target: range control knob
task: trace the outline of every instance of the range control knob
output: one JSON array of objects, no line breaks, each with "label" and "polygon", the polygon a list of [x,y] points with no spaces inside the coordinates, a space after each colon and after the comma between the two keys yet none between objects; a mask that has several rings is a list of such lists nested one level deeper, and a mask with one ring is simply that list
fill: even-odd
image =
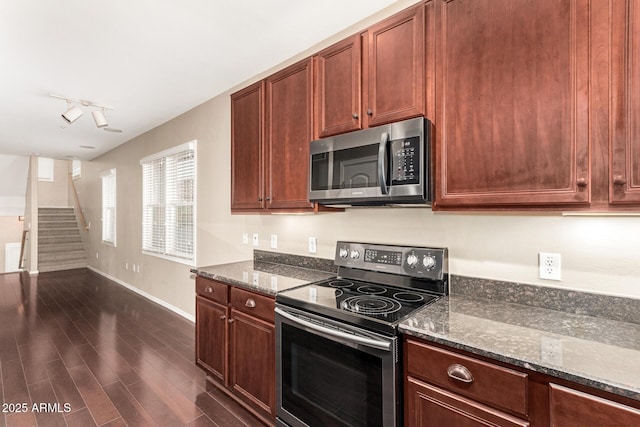
[{"label": "range control knob", "polygon": [[409,267],[414,268],[415,268],[418,262],[418,258],[415,254],[411,254],[407,256],[407,258],[406,262]]},{"label": "range control knob", "polygon": [[360,256],[360,254],[358,250],[352,250],[351,253],[351,257],[353,260],[357,260]]},{"label": "range control knob", "polygon": [[339,253],[339,257],[345,259],[349,256],[349,250],[346,248],[340,248]]},{"label": "range control knob", "polygon": [[428,270],[430,270],[434,268],[436,264],[436,261],[434,257],[425,255],[423,258],[422,263],[424,268]]}]

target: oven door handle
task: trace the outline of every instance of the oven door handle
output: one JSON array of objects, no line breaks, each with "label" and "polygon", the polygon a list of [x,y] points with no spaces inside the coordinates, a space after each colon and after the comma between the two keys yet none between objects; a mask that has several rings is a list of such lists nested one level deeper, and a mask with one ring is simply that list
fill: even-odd
[{"label": "oven door handle", "polygon": [[389,342],[358,336],[324,327],[301,319],[286,312],[278,308],[275,308],[275,312],[290,321],[323,334],[339,338],[351,342],[353,342],[385,351],[390,351],[391,347],[391,343]]},{"label": "oven door handle", "polygon": [[378,162],[378,176],[380,187],[381,192],[384,196],[389,194],[386,182],[385,163],[387,143],[389,139],[389,134],[386,132],[382,133],[379,145]]}]

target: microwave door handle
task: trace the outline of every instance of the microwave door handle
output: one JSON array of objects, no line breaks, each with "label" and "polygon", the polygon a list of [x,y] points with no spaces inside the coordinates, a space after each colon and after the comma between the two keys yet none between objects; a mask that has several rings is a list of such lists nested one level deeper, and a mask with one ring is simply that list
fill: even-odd
[{"label": "microwave door handle", "polygon": [[290,321],[299,325],[326,335],[341,339],[345,341],[353,342],[374,348],[386,351],[390,351],[391,347],[391,343],[370,338],[355,335],[327,328],[298,318],[278,308],[275,308],[275,312]]},{"label": "microwave door handle", "polygon": [[386,148],[389,137],[388,133],[384,132],[381,136],[379,147],[378,166],[378,177],[380,185],[381,193],[384,195],[389,195],[386,183],[385,164]]}]

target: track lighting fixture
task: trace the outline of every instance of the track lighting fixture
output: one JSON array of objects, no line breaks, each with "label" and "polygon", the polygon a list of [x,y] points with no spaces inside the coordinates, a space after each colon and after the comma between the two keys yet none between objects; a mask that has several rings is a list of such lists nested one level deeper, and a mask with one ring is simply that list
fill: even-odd
[{"label": "track lighting fixture", "polygon": [[76,106],[72,105],[71,101],[67,100],[68,109],[64,112],[61,116],[66,122],[70,124],[72,123],[82,116],[83,113],[81,109]]},{"label": "track lighting fixture", "polygon": [[61,116],[69,124],[73,123],[84,114],[79,106],[88,107],[94,107],[99,109],[92,111],[92,115],[97,128],[98,128],[113,132],[122,132],[118,129],[107,128],[108,124],[106,117],[106,110],[115,110],[111,107],[99,105],[91,101],[79,99],[74,99],[50,93],[49,96],[57,99],[61,99],[67,101],[67,109]]},{"label": "track lighting fixture", "polygon": [[96,125],[96,127],[100,128],[104,128],[109,125],[108,124],[108,123],[105,116],[105,111],[106,110],[102,109],[100,110],[96,110],[92,111],[92,115]]}]

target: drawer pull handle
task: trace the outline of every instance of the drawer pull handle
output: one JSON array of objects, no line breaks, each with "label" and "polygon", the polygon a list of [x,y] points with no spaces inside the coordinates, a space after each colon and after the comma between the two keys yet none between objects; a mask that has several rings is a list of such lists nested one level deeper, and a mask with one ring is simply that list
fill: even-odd
[{"label": "drawer pull handle", "polygon": [[474,379],[470,371],[465,367],[459,364],[453,364],[448,367],[447,371],[447,375],[452,379],[458,381],[468,384],[473,383]]},{"label": "drawer pull handle", "polygon": [[208,286],[203,290],[208,293],[213,293],[213,288],[211,286]]},{"label": "drawer pull handle", "polygon": [[250,298],[246,301],[245,306],[251,308],[255,308],[256,306],[256,301]]}]

